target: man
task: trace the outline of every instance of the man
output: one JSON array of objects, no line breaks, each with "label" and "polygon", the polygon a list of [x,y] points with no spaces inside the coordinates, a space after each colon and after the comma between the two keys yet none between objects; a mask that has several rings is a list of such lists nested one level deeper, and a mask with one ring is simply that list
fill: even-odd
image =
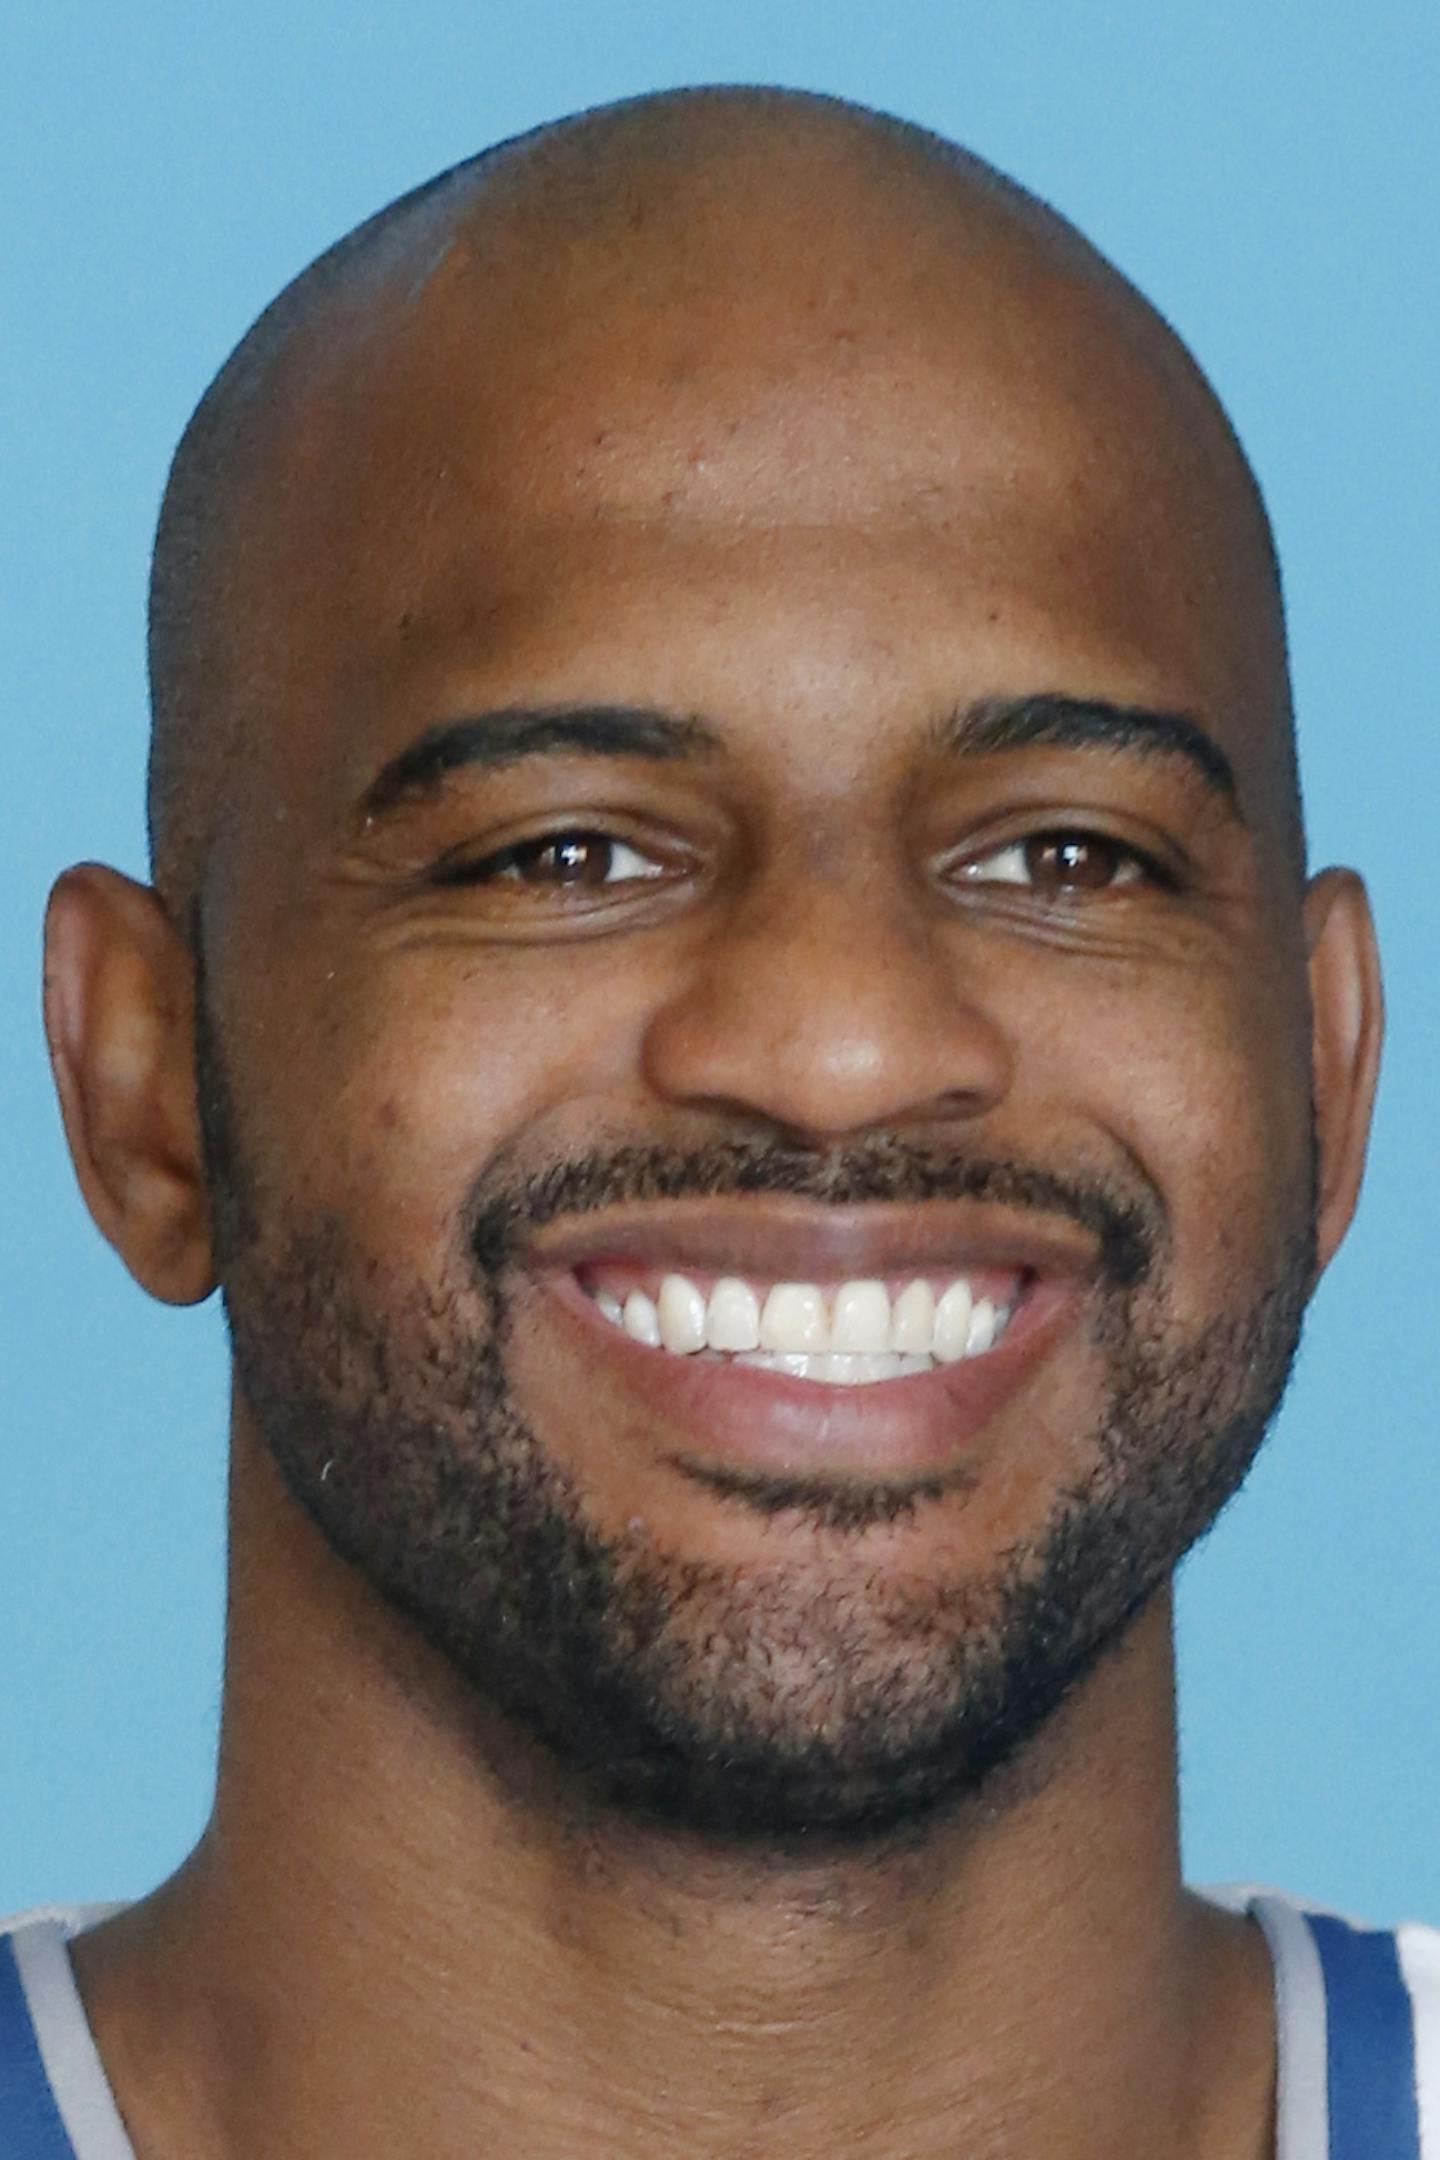
[{"label": "man", "polygon": [[1349,1222],[1361,1171],[1381,1023],[1371,926],[1353,874],[1305,875],[1277,573],[1259,493],[1208,386],[1154,312],[1055,215],[948,144],[865,111],[783,93],[712,91],[634,101],[506,145],[395,205],[323,258],[263,316],[207,394],[176,459],[157,540],[152,618],[154,890],[86,865],[60,879],[48,922],[47,1011],[71,1149],[94,1217],[148,1291],[182,1303],[222,1286],[235,1350],[231,1600],[221,1761],[213,1822],[178,1876],[128,1911],[31,1918],[1,1965],[7,2152],[104,2156],[812,2155],[1387,2159],[1421,2152],[1436,1939],[1368,1934],[1272,1898],[1223,1907],[1178,1879],[1169,1578],[1246,1471],[1284,1386],[1306,1299]]}]

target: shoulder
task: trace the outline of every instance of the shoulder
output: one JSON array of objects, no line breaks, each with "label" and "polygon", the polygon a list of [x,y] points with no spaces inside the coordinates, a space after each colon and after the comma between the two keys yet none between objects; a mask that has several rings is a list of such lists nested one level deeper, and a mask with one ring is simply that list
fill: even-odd
[{"label": "shoulder", "polygon": [[72,1937],[119,1909],[118,1905],[45,1905],[0,1921],[0,2151],[19,2160],[79,2155],[82,2160],[133,2160],[86,2018],[67,1949]]},{"label": "shoulder", "polygon": [[1378,1977],[1389,1972],[1404,1990],[1416,2019],[1433,2020],[1440,2012],[1440,1926],[1410,1920],[1394,1926],[1378,1926],[1307,1900],[1268,1889],[1233,1893],[1204,1893],[1252,1914],[1265,1932],[1278,1962],[1310,1945],[1329,1982],[1342,1984],[1348,1975]]},{"label": "shoulder", "polygon": [[1440,2160],[1440,1929],[1419,1923],[1379,1928],[1295,1897],[1253,1887],[1201,1893],[1230,1909],[1249,1913],[1265,1934],[1274,1967],[1281,2160],[1352,2154],[1390,2160]]},{"label": "shoulder", "polygon": [[67,1946],[72,1937],[116,1908],[103,1905],[43,1905],[0,1919],[0,2047],[14,2046],[28,2024],[33,2026],[40,2011],[53,1993],[57,1969],[68,1967]]},{"label": "shoulder", "polygon": [[9,2012],[8,2026],[0,2024],[0,2036],[16,2026],[20,2011],[27,2008],[33,2021],[54,2002],[57,1990],[74,1992],[69,1973],[68,1943],[79,1933],[124,1908],[121,1903],[46,1904],[0,1919],[0,1996]]},{"label": "shoulder", "polygon": [[1417,2091],[1425,2155],[1440,2154],[1440,1928],[1418,1923],[1404,1923],[1395,1930],[1398,1960],[1409,1996],[1413,2020]]},{"label": "shoulder", "polygon": [[57,1928],[64,1940],[124,1909],[126,1900],[103,1902],[63,1903],[42,1904],[8,1916],[0,1916],[0,1939],[12,1937],[32,1928]]},{"label": "shoulder", "polygon": [[1400,1960],[1418,2014],[1422,2011],[1429,2017],[1440,2016],[1440,1927],[1416,1922],[1402,1923],[1394,1932]]}]

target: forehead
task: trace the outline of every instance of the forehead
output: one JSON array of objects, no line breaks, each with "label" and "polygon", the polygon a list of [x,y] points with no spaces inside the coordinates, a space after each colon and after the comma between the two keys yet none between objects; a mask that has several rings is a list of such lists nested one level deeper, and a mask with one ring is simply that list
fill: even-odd
[{"label": "forehead", "polygon": [[[535,684],[536,689],[685,699],[685,670],[728,638],[737,662],[849,667],[844,636],[917,654],[929,641],[979,672],[956,695],[1017,688],[1105,689],[1193,705],[1243,738],[1283,706],[1283,650],[1261,531],[1235,450],[1197,377],[1116,280],[1002,222],[962,229],[921,198],[891,201],[833,171],[763,201],[752,187],[645,204],[598,230],[523,215],[442,233],[300,338],[247,503],[250,642],[258,625],[288,725],[273,750],[288,764],[349,771],[405,682],[487,665],[603,671],[608,647],[675,680]],[[984,670],[1027,665],[1073,681],[987,683]]]}]

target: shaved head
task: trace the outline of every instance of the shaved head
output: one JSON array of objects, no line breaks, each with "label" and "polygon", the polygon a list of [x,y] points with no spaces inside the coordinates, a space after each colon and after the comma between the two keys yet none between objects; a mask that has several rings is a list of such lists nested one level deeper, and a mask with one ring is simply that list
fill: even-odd
[{"label": "shaved head", "polygon": [[[724,475],[739,462],[746,474],[744,521],[833,520],[903,516],[944,526],[974,479],[977,443],[1003,519],[1050,519],[1058,550],[1080,553],[1098,523],[1132,518],[1140,555],[1163,545],[1178,562],[1166,607],[1194,613],[1197,641],[1221,621],[1241,652],[1232,691],[1257,739],[1279,856],[1293,873],[1302,856],[1280,597],[1269,527],[1250,469],[1206,380],[1156,311],[1058,214],[971,155],[926,130],[837,100],[774,90],[710,89],[648,96],[558,122],[481,153],[393,203],[336,244],[287,287],[243,339],[201,401],[171,467],[154,553],[150,624],[153,724],[148,815],[155,880],[177,923],[193,928],[212,850],[287,808],[273,755],[296,726],[291,602],[321,590],[342,640],[348,611],[407,645],[445,608],[427,552],[439,502],[469,482],[447,452],[448,408],[474,404],[485,477],[474,503],[477,557],[486,557],[484,522],[527,513],[708,521],[734,512]],[[385,553],[383,583],[356,571],[381,514],[380,482],[409,549]],[[380,447],[392,410],[405,403],[426,422],[402,461]],[[878,428],[877,391],[902,415]],[[589,405],[577,414],[575,386],[589,373]]]}]

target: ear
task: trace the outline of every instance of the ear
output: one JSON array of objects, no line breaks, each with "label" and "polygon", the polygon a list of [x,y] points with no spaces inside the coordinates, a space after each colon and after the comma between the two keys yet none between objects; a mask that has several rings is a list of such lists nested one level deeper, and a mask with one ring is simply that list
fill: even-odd
[{"label": "ear", "polygon": [[1328,1265],[1350,1224],[1359,1191],[1369,1136],[1383,1030],[1383,999],[1374,927],[1364,885],[1353,871],[1329,868],[1310,880],[1304,903],[1312,1022],[1312,1072],[1318,1148],[1317,1243],[1319,1270]]},{"label": "ear", "polygon": [[46,922],[45,1025],[69,1148],[83,1195],[97,1226],[144,1289],[168,1303],[197,1303],[214,1287],[208,1200],[204,1181],[194,1074],[194,967],[191,955],[154,891],[100,865],[84,864],[62,874],[51,895]]}]

